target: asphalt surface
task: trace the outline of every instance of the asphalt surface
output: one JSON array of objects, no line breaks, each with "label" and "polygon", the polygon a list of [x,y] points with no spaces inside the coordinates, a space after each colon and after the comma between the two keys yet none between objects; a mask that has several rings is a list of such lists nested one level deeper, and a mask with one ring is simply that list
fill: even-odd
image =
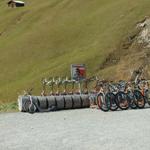
[{"label": "asphalt surface", "polygon": [[69,110],[61,111],[46,113],[37,113],[33,114],[23,113],[0,113],[0,150],[150,150],[150,109],[133,110],[110,112],[103,112],[99,110],[95,109],[78,109],[76,110]]}]

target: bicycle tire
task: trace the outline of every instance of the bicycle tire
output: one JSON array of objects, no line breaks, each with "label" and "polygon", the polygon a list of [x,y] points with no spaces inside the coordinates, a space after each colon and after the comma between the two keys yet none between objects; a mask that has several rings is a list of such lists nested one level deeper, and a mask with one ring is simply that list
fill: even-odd
[{"label": "bicycle tire", "polygon": [[135,90],[134,93],[134,95],[136,99],[137,103],[136,103],[138,108],[141,109],[145,107],[145,99],[141,92],[139,90]]},{"label": "bicycle tire", "polygon": [[129,107],[129,101],[127,97],[127,94],[121,91],[120,91],[116,94],[115,99],[116,97],[116,103],[121,110],[127,110]]},{"label": "bicycle tire", "polygon": [[145,92],[145,97],[146,101],[150,106],[150,89]]},{"label": "bicycle tire", "polygon": [[108,92],[107,94],[106,92],[105,99],[109,99],[105,101],[110,101],[110,110],[112,111],[116,111],[118,109],[118,105],[116,103],[115,96],[116,95],[111,92]]},{"label": "bicycle tire", "polygon": [[100,109],[105,112],[109,111],[110,110],[110,106],[107,101],[106,102],[105,95],[101,93],[99,95],[98,93],[97,100],[97,104]]},{"label": "bicycle tire", "polygon": [[128,92],[127,95],[130,105],[130,108],[133,109],[137,109],[137,106],[134,94],[133,92]]}]

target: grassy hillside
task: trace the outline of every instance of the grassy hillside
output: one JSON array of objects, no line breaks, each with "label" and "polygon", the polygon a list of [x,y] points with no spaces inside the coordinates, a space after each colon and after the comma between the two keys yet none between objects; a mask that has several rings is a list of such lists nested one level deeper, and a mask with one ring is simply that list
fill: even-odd
[{"label": "grassy hillside", "polygon": [[[17,93],[23,91],[21,90],[34,86],[36,95],[40,90],[40,79],[45,76],[70,75],[70,64],[75,63],[85,63],[88,68],[88,75],[96,74],[111,77],[116,73],[115,66],[105,68],[101,71],[100,67],[105,61],[107,57],[115,51],[119,47],[122,40],[130,34],[135,27],[136,22],[144,18],[145,16],[150,14],[150,0],[85,0],[25,0],[26,4],[25,8],[16,8],[12,9],[7,7],[6,1],[0,0],[0,79],[0,101],[5,102],[16,101]],[[122,49],[120,49],[120,56],[122,53]]]}]

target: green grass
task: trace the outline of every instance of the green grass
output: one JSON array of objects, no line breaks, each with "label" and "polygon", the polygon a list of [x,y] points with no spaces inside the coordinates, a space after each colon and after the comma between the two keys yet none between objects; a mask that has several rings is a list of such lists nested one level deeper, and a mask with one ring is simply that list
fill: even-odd
[{"label": "green grass", "polygon": [[28,88],[33,86],[35,90],[35,94],[39,94],[40,90],[41,90],[40,79],[45,76],[70,75],[70,64],[75,63],[87,63],[88,75],[99,74],[97,75],[112,76],[115,72],[115,67],[105,68],[107,69],[102,71],[98,68],[105,60],[109,53],[113,52],[118,46],[124,37],[129,35],[135,27],[137,21],[141,20],[145,16],[150,14],[150,8],[149,10],[150,0],[107,0],[49,0],[25,0],[26,4],[25,8],[16,8],[14,9],[8,8],[4,0],[0,0],[0,33],[2,33],[0,37],[0,99],[0,103],[14,102],[17,98],[17,94]]},{"label": "green grass", "polygon": [[17,102],[12,102],[8,103],[5,103],[0,105],[0,112],[14,112],[18,111],[18,107]]}]

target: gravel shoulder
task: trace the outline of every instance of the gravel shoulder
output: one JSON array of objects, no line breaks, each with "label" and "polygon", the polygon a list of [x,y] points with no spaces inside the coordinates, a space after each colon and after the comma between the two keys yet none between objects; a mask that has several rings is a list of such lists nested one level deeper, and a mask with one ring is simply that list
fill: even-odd
[{"label": "gravel shoulder", "polygon": [[106,150],[134,150],[132,149],[141,150],[148,150],[150,147],[150,141],[149,143],[150,135],[150,109],[133,110],[110,112],[103,112],[99,110],[95,109],[78,109],[74,110],[69,110],[61,111],[46,113],[37,113],[33,114],[23,113],[0,113],[0,150],[29,150],[27,149],[35,150],[93,150],[99,150],[97,149]]}]

